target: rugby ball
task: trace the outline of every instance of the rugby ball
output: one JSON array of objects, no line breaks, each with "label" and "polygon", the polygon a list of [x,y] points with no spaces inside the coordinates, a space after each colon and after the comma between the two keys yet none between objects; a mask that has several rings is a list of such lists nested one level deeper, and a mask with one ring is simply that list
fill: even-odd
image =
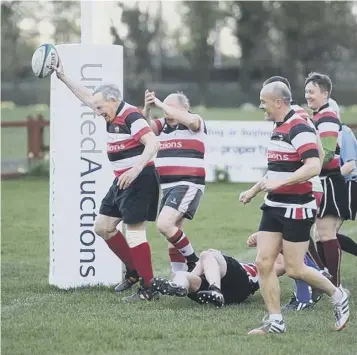
[{"label": "rugby ball", "polygon": [[44,44],[37,48],[32,57],[32,69],[35,76],[39,78],[44,78],[53,73],[53,69],[49,68],[51,65],[58,66],[59,62],[59,57],[55,47],[51,44]]}]

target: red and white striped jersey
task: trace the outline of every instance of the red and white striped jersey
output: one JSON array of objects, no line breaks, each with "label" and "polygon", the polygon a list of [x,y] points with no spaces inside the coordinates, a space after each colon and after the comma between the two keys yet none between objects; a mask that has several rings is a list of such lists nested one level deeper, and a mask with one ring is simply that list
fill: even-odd
[{"label": "red and white striped jersey", "polygon": [[310,115],[308,113],[304,108],[300,106],[294,101],[291,102],[291,107],[295,112],[298,115],[302,118],[308,120],[310,119]]},{"label": "red and white striped jersey", "polygon": [[[296,102],[292,101],[291,103],[291,107],[295,112],[298,115],[306,120],[309,126],[310,127],[314,130],[318,144],[322,144],[321,143],[318,132],[316,128],[307,111],[296,103]],[[323,189],[321,181],[319,177],[320,176],[316,176],[311,179],[310,180],[312,184],[312,188],[314,192],[323,192]]]},{"label": "red and white striped jersey", "polygon": [[204,192],[206,174],[204,162],[205,150],[205,140],[207,132],[204,121],[201,118],[199,131],[194,132],[187,127],[181,124],[173,127],[168,125],[165,118],[162,118],[154,120],[157,126],[160,149],[155,160],[155,164],[159,173],[161,186],[164,189],[174,186],[181,185],[192,185]]},{"label": "red and white striped jersey", "polygon": [[[107,154],[109,159],[113,166],[115,176],[118,176],[135,165],[139,157],[144,150],[145,146],[140,141],[141,137],[152,130],[138,108],[122,101],[118,108],[115,119],[111,122],[107,122]],[[152,165],[155,163],[151,160],[147,165]]]},{"label": "red and white striped jersey", "polygon": [[[278,180],[290,177],[297,170],[302,166],[305,159],[313,157],[319,157],[315,131],[309,126],[306,120],[297,115],[294,110],[291,110],[282,122],[277,123],[272,133],[268,150],[268,166],[267,179]],[[310,180],[303,182],[284,186],[270,192],[266,195],[262,208],[267,207],[275,207],[276,213],[292,219],[304,219],[313,217],[313,210],[317,209],[316,202],[312,193],[312,184]]]},{"label": "red and white striped jersey", "polygon": [[321,107],[318,111],[313,113],[313,117],[312,119],[318,131],[319,135],[322,140],[325,138],[333,137],[338,139],[335,149],[335,154],[333,159],[322,167],[320,177],[324,177],[332,173],[335,174],[340,172],[340,148],[339,144],[340,134],[342,127],[340,120],[335,111],[330,108],[328,103]]},{"label": "red and white striped jersey", "polygon": [[258,276],[258,271],[257,267],[255,263],[246,263],[240,262],[240,264],[246,272],[250,281],[254,284],[258,284],[259,281]]}]

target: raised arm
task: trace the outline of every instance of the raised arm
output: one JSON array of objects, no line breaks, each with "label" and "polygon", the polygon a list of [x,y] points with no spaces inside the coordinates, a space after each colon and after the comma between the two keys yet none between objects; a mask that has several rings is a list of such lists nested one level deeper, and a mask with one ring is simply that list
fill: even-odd
[{"label": "raised arm", "polygon": [[151,128],[155,134],[155,135],[159,135],[159,131],[158,126],[152,118],[151,115],[151,108],[154,103],[155,97],[155,93],[148,90],[146,90],[145,93],[145,102],[143,111],[143,115],[146,120]]},{"label": "raised arm", "polygon": [[58,79],[62,81],[73,93],[79,100],[87,106],[93,109],[94,110],[95,108],[93,104],[91,91],[86,88],[80,84],[76,83],[71,79],[64,73],[63,66],[61,60],[59,60],[59,65],[58,67],[52,66],[51,67],[56,73]]},{"label": "raised arm", "polygon": [[200,116],[196,114],[191,113],[185,110],[181,110],[174,107],[168,105],[160,101],[159,99],[155,98],[155,105],[166,113],[166,115],[171,117],[177,121],[190,129],[195,132],[199,131],[201,127],[201,122],[202,120]]}]

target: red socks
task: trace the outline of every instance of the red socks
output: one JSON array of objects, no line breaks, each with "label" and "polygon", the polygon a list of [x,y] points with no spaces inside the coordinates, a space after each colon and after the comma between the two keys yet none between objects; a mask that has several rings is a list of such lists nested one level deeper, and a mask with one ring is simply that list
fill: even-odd
[{"label": "red socks", "polygon": [[116,235],[108,240],[106,240],[106,242],[109,247],[121,260],[126,266],[128,270],[135,270],[134,262],[131,253],[131,251],[125,238],[123,234],[119,231],[118,231]]}]

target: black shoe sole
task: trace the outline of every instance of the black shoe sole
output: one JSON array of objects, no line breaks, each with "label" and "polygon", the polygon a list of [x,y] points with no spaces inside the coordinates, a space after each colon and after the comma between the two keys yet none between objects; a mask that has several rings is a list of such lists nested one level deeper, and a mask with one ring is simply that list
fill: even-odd
[{"label": "black shoe sole", "polygon": [[199,300],[201,304],[205,304],[209,303],[214,305],[218,308],[223,307],[224,305],[224,299],[222,294],[222,297],[216,297],[214,294],[213,296],[211,291],[199,291],[197,295]]},{"label": "black shoe sole", "polygon": [[180,297],[186,297],[188,292],[187,289],[181,286],[175,284],[166,279],[162,278],[154,278],[151,284],[151,285],[153,289],[158,291],[159,292],[163,295],[175,296]]}]

